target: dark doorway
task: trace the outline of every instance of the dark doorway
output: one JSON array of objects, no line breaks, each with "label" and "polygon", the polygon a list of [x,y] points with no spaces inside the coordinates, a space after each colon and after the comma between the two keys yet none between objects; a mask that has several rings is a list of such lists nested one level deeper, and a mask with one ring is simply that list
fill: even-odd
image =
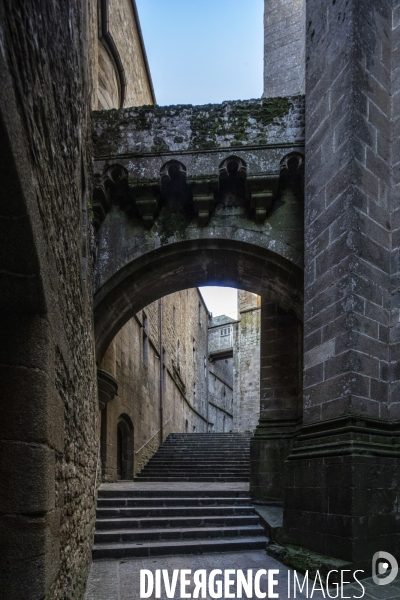
[{"label": "dark doorway", "polygon": [[117,427],[117,478],[120,480],[129,480],[133,479],[133,444],[134,440],[132,423],[130,419],[127,415],[121,415]]}]

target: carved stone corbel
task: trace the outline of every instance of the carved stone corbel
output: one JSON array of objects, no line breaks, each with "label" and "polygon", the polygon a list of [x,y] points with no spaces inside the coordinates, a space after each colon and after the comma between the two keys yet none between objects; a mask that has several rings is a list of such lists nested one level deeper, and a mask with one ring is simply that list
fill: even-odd
[{"label": "carved stone corbel", "polygon": [[277,190],[279,181],[279,174],[272,174],[259,177],[247,178],[248,197],[250,197],[250,207],[256,223],[262,223],[265,219],[271,208],[273,200]]},{"label": "carved stone corbel", "polygon": [[102,174],[96,174],[94,178],[93,187],[93,225],[97,231],[105,219],[106,215],[110,209],[112,197],[118,186],[121,182],[125,182],[127,179],[127,172],[125,168],[120,165],[111,165],[106,168]]},{"label": "carved stone corbel", "polygon": [[92,201],[93,214],[92,219],[93,225],[96,231],[100,228],[101,225],[104,220],[107,213],[110,208],[110,199],[106,189],[104,183],[103,179],[101,175],[97,174],[94,178],[93,185],[93,203]]},{"label": "carved stone corbel", "polygon": [[135,206],[143,220],[143,224],[145,228],[150,228],[153,224],[159,209],[159,205],[155,186],[149,185],[144,185],[142,186],[138,185],[131,188],[133,193]]},{"label": "carved stone corbel", "polygon": [[214,192],[212,184],[210,181],[196,181],[192,183],[192,196],[194,208],[198,216],[198,224],[201,226],[205,226],[208,222],[211,216],[214,204]]}]

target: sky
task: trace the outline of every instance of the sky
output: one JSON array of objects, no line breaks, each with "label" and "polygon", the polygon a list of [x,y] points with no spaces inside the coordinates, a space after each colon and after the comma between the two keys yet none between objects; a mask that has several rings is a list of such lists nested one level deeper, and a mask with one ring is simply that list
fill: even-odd
[{"label": "sky", "polygon": [[226,100],[248,99],[261,97],[263,89],[263,14],[264,0],[136,0],[144,40],[158,105],[220,103]]},{"label": "sky", "polygon": [[208,286],[199,288],[208,309],[214,316],[225,315],[235,319],[238,319],[237,306],[237,289],[225,287]]},{"label": "sky", "polygon": [[[264,0],[136,0],[145,45],[158,105],[220,103],[226,100],[260,98],[263,91],[263,20]],[[199,288],[208,308],[214,317],[223,314],[237,319],[237,289],[213,286]]]}]

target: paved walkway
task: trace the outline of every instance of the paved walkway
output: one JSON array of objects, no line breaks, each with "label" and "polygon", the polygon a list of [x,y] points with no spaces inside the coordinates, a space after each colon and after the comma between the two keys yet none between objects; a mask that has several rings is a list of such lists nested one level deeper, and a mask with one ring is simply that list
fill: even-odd
[{"label": "paved walkway", "polygon": [[[267,555],[265,551],[251,551],[246,552],[217,553],[198,555],[172,556],[131,559],[99,560],[92,563],[84,600],[140,600],[139,584],[140,570],[144,568],[153,572],[157,569],[167,569],[171,578],[173,569],[189,569],[193,572],[200,569],[206,569],[208,574],[212,569],[227,569],[242,570],[246,573],[247,569],[253,569],[253,574],[260,569],[278,569],[280,574],[276,576],[278,584],[273,590],[279,594],[279,600],[294,599],[293,587],[288,595],[288,584],[289,570],[281,563]],[[101,489],[108,490],[120,490],[121,488],[133,490],[170,490],[174,489],[187,490],[232,490],[249,491],[249,483],[225,483],[203,482],[199,483],[183,482],[142,482],[119,482],[121,483],[102,484]],[[363,597],[360,586],[346,586],[343,598],[353,598],[362,597],[366,600],[400,600],[400,574],[394,583],[386,586],[377,586],[369,579],[361,581],[366,591]],[[299,600],[309,598],[320,600],[329,596],[317,591],[311,596],[312,586],[311,584],[308,596],[297,591],[296,596]],[[268,593],[268,579],[264,576],[261,580],[261,590]],[[178,583],[174,598],[178,600],[180,596]],[[162,587],[161,600],[167,600],[163,585]],[[335,592],[331,591],[331,597],[335,598]],[[293,571],[291,571],[291,583],[293,580]],[[188,587],[188,591],[193,589],[193,585]],[[206,600],[211,600],[208,595]],[[155,598],[154,593],[151,598]]]},{"label": "paved walkway", "polygon": [[[253,569],[253,574],[260,569],[279,569],[278,584],[273,590],[279,593],[279,600],[294,598],[293,587],[289,597],[288,590],[288,569],[263,551],[251,551],[246,553],[219,553],[196,556],[176,556],[153,558],[114,560],[96,561],[92,564],[87,586],[85,600],[140,600],[139,583],[140,569],[147,569],[153,572],[157,569],[167,569],[171,578],[173,569],[189,569],[193,572],[199,569],[206,569],[208,573],[213,569],[228,569],[241,570]],[[365,588],[364,600],[400,600],[400,580],[390,585],[384,586],[377,586],[369,579],[362,582]],[[361,597],[362,589],[358,586],[346,586],[343,598],[350,598]],[[329,597],[317,591],[312,595],[310,586],[308,597],[318,600]],[[262,577],[260,586],[261,590],[268,593],[267,577]],[[161,600],[166,600],[167,596],[162,586]],[[303,599],[307,596],[297,591],[296,598]],[[180,599],[178,583],[174,598]],[[193,590],[193,586],[189,586],[188,591]],[[335,597],[335,593],[331,591],[331,597]],[[291,581],[294,579],[291,572]],[[234,585],[232,591],[236,590]],[[154,593],[151,598],[155,598]]]}]

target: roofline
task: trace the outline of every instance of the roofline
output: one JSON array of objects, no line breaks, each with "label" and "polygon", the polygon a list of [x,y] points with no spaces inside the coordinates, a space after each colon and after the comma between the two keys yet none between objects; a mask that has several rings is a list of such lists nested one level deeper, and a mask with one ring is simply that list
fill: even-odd
[{"label": "roofline", "polygon": [[203,297],[199,288],[200,287],[196,287],[196,289],[203,305],[209,318],[213,318],[211,317],[212,313],[209,310]]},{"label": "roofline", "polygon": [[146,51],[143,36],[138,12],[136,4],[136,0],[131,0],[133,10],[139,37],[140,44],[144,62],[149,84],[151,94],[152,98],[153,104],[156,104],[156,99],[152,79]]},{"label": "roofline", "polygon": [[217,325],[209,325],[209,327],[207,328],[212,329],[221,328],[225,327],[229,325],[233,325],[241,322],[240,319],[238,320],[232,320],[232,321]]}]

